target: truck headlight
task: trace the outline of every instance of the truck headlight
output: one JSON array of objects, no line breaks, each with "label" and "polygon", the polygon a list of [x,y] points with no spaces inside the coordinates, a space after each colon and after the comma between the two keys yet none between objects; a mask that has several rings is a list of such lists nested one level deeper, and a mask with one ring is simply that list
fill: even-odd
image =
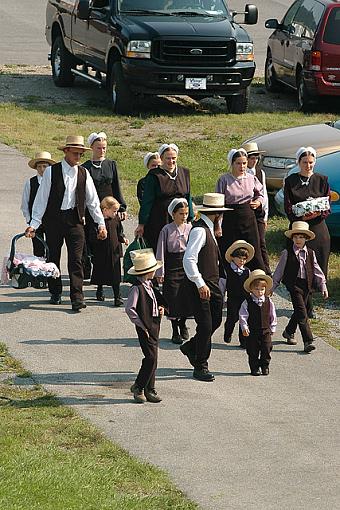
[{"label": "truck headlight", "polygon": [[236,60],[239,61],[253,61],[254,59],[254,48],[252,43],[247,42],[245,43],[237,43],[236,46]]},{"label": "truck headlight", "polygon": [[135,40],[128,42],[126,53],[126,56],[132,58],[151,58],[151,41]]}]

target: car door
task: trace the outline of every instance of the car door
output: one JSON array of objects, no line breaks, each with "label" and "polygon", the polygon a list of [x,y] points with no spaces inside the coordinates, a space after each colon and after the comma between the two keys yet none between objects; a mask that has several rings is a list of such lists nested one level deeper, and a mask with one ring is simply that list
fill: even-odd
[{"label": "car door", "polygon": [[112,0],[93,0],[90,16],[87,22],[86,35],[86,61],[91,64],[97,69],[101,71],[105,71],[105,61],[106,53],[111,38],[110,21]]}]

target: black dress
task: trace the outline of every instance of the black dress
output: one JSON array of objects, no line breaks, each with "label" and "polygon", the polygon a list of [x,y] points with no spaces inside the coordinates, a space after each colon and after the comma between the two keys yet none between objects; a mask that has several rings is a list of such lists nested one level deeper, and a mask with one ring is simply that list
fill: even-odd
[{"label": "black dress", "polygon": [[90,160],[81,165],[88,170],[94,182],[95,187],[100,201],[107,196],[113,196],[121,205],[119,212],[126,211],[127,206],[121,191],[118,174],[117,165],[115,161],[106,159],[101,162],[94,162]]},{"label": "black dress", "polygon": [[[309,181],[298,173],[293,173],[285,179],[284,194],[284,203],[285,211],[290,221],[290,227],[294,221],[301,221],[303,218],[295,216],[292,210],[292,206],[297,203],[306,200],[310,197],[314,198],[321,197],[329,197],[330,193],[330,189],[327,176],[315,173],[309,178]],[[309,225],[309,229],[315,233],[315,239],[308,242],[308,248],[314,249],[317,260],[327,279],[329,253],[330,255],[330,235],[325,220],[330,213],[330,209],[321,213],[321,215],[311,220],[305,220]],[[303,182],[308,182],[308,184],[303,184]]]}]

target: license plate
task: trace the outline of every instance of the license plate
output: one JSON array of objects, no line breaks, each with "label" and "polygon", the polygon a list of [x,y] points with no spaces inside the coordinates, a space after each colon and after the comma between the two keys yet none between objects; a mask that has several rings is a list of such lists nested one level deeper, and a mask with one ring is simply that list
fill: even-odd
[{"label": "license plate", "polygon": [[186,78],[185,81],[185,87],[186,89],[195,90],[206,90],[206,78]]}]

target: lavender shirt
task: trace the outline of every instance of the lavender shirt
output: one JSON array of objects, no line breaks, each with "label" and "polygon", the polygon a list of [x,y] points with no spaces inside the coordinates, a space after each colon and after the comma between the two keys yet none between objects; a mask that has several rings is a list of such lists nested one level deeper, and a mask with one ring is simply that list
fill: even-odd
[{"label": "lavender shirt", "polygon": [[[249,315],[248,308],[248,304],[247,300],[244,300],[240,308],[239,315],[239,324],[242,331],[247,330],[249,331],[248,321]],[[270,330],[272,334],[276,332],[277,319],[276,314],[275,307],[271,299],[269,297],[269,306],[270,304],[269,316]],[[265,297],[257,298],[254,294],[250,293],[250,296],[254,302],[260,306],[264,303]]]},{"label": "lavender shirt", "polygon": [[179,228],[174,221],[172,223],[165,225],[162,229],[160,233],[157,246],[156,259],[163,261],[163,266],[157,270],[156,275],[159,277],[163,277],[165,271],[164,266],[165,256],[166,252],[173,253],[179,253],[185,251],[190,231],[192,227],[191,223],[186,223]]},{"label": "lavender shirt", "polygon": [[[125,310],[132,323],[139,327],[145,331],[147,331],[147,329],[141,318],[139,317],[136,309],[139,296],[139,285],[133,285],[130,290],[128,296],[125,308]],[[148,294],[151,298],[153,303],[152,317],[158,317],[159,313],[157,301],[155,295],[153,291],[153,286],[151,280],[145,280],[138,278],[139,281],[141,281],[143,286]]]},{"label": "lavender shirt", "polygon": [[230,173],[225,173],[218,179],[216,186],[216,192],[221,193],[225,195],[225,204],[242,204],[250,202],[252,200],[259,200],[262,205],[264,197],[262,185],[255,175],[247,173],[240,178],[236,178]]},{"label": "lavender shirt", "polygon": [[[273,275],[273,291],[277,288],[281,281],[283,277],[288,255],[288,251],[286,249],[282,251],[280,259]],[[299,266],[298,277],[306,280],[306,269],[305,267],[307,255],[307,249],[306,245],[301,251],[294,243],[293,248],[294,252],[298,259],[300,267]],[[313,253],[314,277],[316,281],[321,292],[325,291],[327,289],[325,276],[318,263],[314,251]]]}]

